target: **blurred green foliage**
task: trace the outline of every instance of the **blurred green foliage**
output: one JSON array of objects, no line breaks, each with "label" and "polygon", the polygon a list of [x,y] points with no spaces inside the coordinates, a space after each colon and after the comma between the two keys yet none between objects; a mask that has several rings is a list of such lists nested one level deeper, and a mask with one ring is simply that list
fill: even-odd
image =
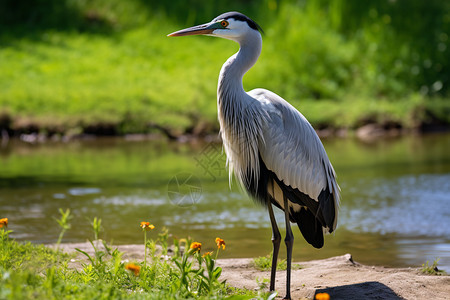
[{"label": "blurred green foliage", "polygon": [[218,73],[222,63],[238,48],[227,41],[202,37],[169,39],[166,34],[177,29],[208,21],[224,11],[239,10],[256,20],[265,30],[263,51],[260,60],[244,79],[246,89],[264,87],[274,91],[300,109],[315,126],[355,127],[368,122],[394,122],[408,128],[432,120],[449,124],[450,39],[450,2],[435,0],[375,0],[370,2],[354,0],[277,0],[251,1],[233,0],[222,2],[193,0],[187,1],[119,0],[5,0],[0,4],[0,110],[13,116],[12,129],[34,125],[49,131],[64,131],[68,128],[85,132],[99,124],[112,127],[112,133],[147,132],[150,125],[158,124],[178,133],[216,128],[215,98]]}]

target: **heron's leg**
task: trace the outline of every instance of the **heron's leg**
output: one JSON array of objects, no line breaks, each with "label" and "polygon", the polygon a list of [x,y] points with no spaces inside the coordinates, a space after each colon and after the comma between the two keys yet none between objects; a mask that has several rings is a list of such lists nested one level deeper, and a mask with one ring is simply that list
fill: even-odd
[{"label": "heron's leg", "polygon": [[274,291],[275,289],[275,281],[277,262],[277,258],[278,256],[281,239],[281,235],[278,229],[278,227],[275,219],[273,209],[271,203],[269,199],[268,204],[269,215],[272,227],[272,233],[273,253],[271,270],[270,285],[270,291]]},{"label": "heron's leg", "polygon": [[286,284],[286,295],[284,299],[291,299],[290,292],[291,267],[292,255],[292,253],[294,238],[290,225],[289,214],[289,205],[287,197],[283,194],[284,200],[285,221],[286,225],[286,233],[285,242],[287,250],[287,263]]}]

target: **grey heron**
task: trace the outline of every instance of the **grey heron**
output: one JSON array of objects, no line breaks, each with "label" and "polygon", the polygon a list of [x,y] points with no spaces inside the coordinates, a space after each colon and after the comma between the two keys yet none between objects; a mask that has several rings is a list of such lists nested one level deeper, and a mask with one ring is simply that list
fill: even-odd
[{"label": "grey heron", "polygon": [[287,252],[286,299],[290,299],[290,285],[292,252],[294,236],[291,229],[290,222],[296,223],[306,241],[317,249],[324,245],[324,233],[331,233],[336,229],[340,194],[340,189],[337,183],[335,172],[320,140],[313,128],[303,115],[289,103],[273,92],[258,88],[245,93],[242,82],[243,76],[256,62],[261,52],[262,46],[261,26],[243,14],[236,12],[228,12],[218,16],[208,23],[177,31],[167,36],[204,35],[215,36],[235,41],[240,45],[239,51],[225,62],[220,72],[217,91],[218,118],[220,125],[220,133],[227,158],[227,163],[231,177],[233,172],[242,186],[256,201],[267,207],[272,228],[273,252],[270,283],[270,291],[274,291],[277,260],[281,238],[272,207],[273,204],[284,212],[286,227],[285,241]]}]

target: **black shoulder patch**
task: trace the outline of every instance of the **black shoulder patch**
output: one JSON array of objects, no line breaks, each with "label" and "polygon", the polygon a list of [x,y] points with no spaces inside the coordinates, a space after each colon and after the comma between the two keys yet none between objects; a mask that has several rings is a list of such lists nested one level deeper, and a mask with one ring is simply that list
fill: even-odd
[{"label": "black shoulder patch", "polygon": [[241,13],[233,11],[234,12],[230,12],[224,13],[220,15],[213,20],[214,21],[224,20],[232,18],[233,19],[246,22],[249,26],[249,27],[262,33],[264,33],[264,32],[260,26],[254,21],[248,17]]}]

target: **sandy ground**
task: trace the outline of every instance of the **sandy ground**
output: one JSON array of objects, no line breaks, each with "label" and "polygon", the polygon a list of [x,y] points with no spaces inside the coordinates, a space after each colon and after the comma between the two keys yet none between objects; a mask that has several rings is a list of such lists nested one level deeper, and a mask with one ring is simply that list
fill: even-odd
[{"label": "sandy ground", "polygon": [[[450,276],[440,276],[424,275],[416,268],[387,268],[362,265],[353,261],[350,253],[345,255],[319,260],[294,263],[300,265],[302,269],[292,270],[291,289],[291,295],[293,299],[313,299],[316,293],[326,292],[334,299],[446,299],[450,299]],[[257,278],[260,282],[265,278],[270,278],[270,272],[259,271],[252,266],[252,259],[219,259],[217,264],[224,268],[220,279],[226,279],[229,285],[247,289],[258,289]],[[144,245],[122,245],[117,247],[119,251],[124,252],[123,259],[129,261],[143,261]],[[278,271],[276,281],[277,299],[285,296],[286,271]],[[59,247],[66,252],[73,252],[76,247],[89,253],[93,253],[92,246],[88,243],[78,243],[76,244],[63,244]],[[71,261],[70,265],[75,268],[79,268],[81,262],[86,262],[84,255],[78,254],[76,258]]]}]

